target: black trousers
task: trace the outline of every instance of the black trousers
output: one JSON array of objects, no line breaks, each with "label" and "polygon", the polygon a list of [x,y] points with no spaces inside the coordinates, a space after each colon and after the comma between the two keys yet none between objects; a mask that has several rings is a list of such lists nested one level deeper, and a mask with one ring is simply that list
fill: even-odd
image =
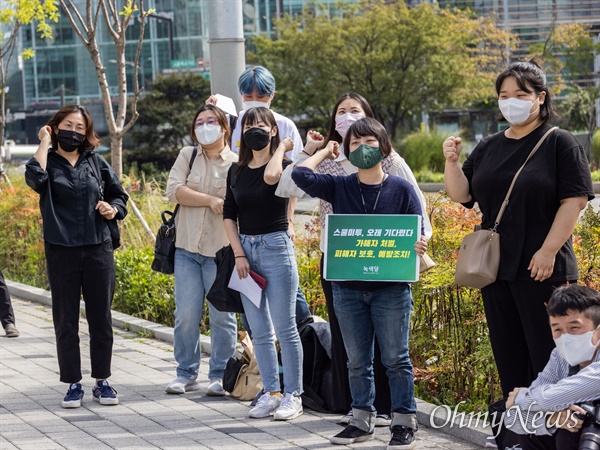
[{"label": "black trousers", "polygon": [[574,433],[564,429],[560,429],[552,436],[519,435],[519,444],[522,450],[577,450],[579,447],[579,443],[581,436],[581,431]]},{"label": "black trousers", "polygon": [[57,351],[61,382],[74,383],[82,380],[79,331],[79,309],[81,296],[83,295],[90,339],[91,376],[97,379],[108,378],[111,374],[111,364],[113,341],[111,310],[111,305],[115,287],[115,271],[112,244],[108,241],[102,244],[77,247],[67,247],[45,243],[46,251],[47,271],[51,290],[53,318],[56,337]]},{"label": "black trousers", "polygon": [[560,284],[543,283],[532,281],[507,281],[499,280],[482,289],[482,294],[492,348],[501,383],[502,390],[505,397],[516,387],[528,387],[531,383],[544,368],[549,360],[550,354],[555,346],[551,333],[546,305],[553,291]]},{"label": "black trousers", "polygon": [[[332,287],[331,283],[323,278],[324,258],[322,254],[320,269],[322,287],[324,292],[329,319],[331,335],[332,373],[334,396],[336,403],[332,406],[335,412],[346,413],[351,409],[352,398],[350,393],[348,367],[348,359],[344,344],[342,335],[334,309]],[[391,410],[391,394],[386,369],[381,361],[381,354],[378,343],[375,341],[374,350],[374,361],[373,363],[376,394],[374,402],[374,406],[378,413],[383,414],[390,414]]]},{"label": "black trousers", "polygon": [[14,312],[12,307],[10,295],[3,275],[0,269],[0,320],[3,327],[5,327],[9,324],[15,324]]}]

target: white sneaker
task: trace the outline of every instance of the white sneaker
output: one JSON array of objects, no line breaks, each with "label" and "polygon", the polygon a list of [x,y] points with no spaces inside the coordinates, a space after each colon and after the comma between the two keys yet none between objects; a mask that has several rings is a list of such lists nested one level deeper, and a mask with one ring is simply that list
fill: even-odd
[{"label": "white sneaker", "polygon": [[339,423],[341,424],[348,425],[351,420],[352,420],[353,416],[353,412],[351,409],[347,414],[340,419]]},{"label": "white sneaker", "polygon": [[375,427],[390,427],[391,425],[391,418],[389,415],[385,414],[378,414],[376,415],[375,424],[374,422]]},{"label": "white sneaker", "polygon": [[293,396],[292,394],[286,393],[281,402],[280,406],[276,411],[274,415],[274,420],[291,420],[299,416],[303,413],[303,409],[302,402],[300,397]]},{"label": "white sneaker", "polygon": [[196,380],[179,377],[166,386],[165,391],[170,394],[182,394],[186,392],[199,390],[200,386]]},{"label": "white sneaker", "polygon": [[261,396],[257,402],[256,406],[249,411],[249,418],[264,418],[274,414],[274,413],[279,407],[281,403],[281,398],[277,396],[272,395],[268,392],[267,392]]},{"label": "white sneaker", "polygon": [[223,389],[222,380],[220,379],[211,379],[211,383],[209,385],[207,389],[207,395],[210,396],[225,396],[226,394],[225,390]]}]

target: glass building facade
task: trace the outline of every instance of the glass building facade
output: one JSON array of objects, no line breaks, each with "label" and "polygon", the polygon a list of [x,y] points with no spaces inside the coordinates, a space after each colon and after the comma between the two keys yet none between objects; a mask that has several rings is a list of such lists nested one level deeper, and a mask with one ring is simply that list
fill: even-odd
[{"label": "glass building facade", "polygon": [[[46,120],[50,111],[55,111],[61,104],[84,103],[102,121],[104,117],[96,73],[87,51],[72,28],[68,19],[61,10],[60,20],[53,25],[54,39],[42,41],[35,32],[35,24],[21,28],[18,49],[32,48],[36,57],[25,62],[14,56],[9,72],[10,91],[7,97],[7,106],[12,111],[25,111],[28,123],[12,124],[9,129],[14,140],[26,141],[28,136],[36,136],[38,127]],[[208,58],[208,39],[207,10],[208,2],[230,0],[146,0],[146,8],[155,10],[154,16],[147,19],[138,77],[140,86],[145,88],[158,74],[184,70],[203,72],[207,75],[205,62]],[[600,0],[436,0],[440,6],[467,7],[482,15],[494,17],[498,26],[503,27],[517,34],[521,41],[521,49],[542,39],[545,31],[554,23],[582,22],[590,24],[600,32]],[[273,32],[273,19],[284,14],[299,14],[305,6],[310,5],[317,14],[339,15],[339,0],[242,0],[244,34],[248,36]],[[114,89],[116,78],[114,43],[102,23],[98,28],[98,41],[109,84]],[[136,18],[129,26],[126,60],[131,63],[134,58],[140,24]],[[127,71],[129,90],[132,86],[133,69],[128,66]],[[425,0],[407,0],[408,4],[414,6]],[[85,0],[74,0],[81,10],[85,4]],[[98,131],[106,133],[105,124],[98,123]],[[523,51],[517,49],[512,58],[517,59]],[[348,3],[355,3],[359,0],[344,0]],[[40,121],[33,120],[40,115]]]}]

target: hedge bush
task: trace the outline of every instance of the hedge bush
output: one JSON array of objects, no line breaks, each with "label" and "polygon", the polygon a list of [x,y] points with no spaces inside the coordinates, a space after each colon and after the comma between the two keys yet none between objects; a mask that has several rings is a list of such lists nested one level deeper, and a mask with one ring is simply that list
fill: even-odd
[{"label": "hedge bush", "polygon": [[[423,275],[421,280],[413,285],[414,304],[410,345],[411,357],[415,368],[417,396],[435,403],[453,405],[466,401],[462,408],[469,410],[481,409],[501,396],[498,378],[488,337],[480,291],[456,286],[453,281],[457,252],[461,239],[480,221],[478,210],[468,210],[450,201],[444,193],[428,195],[428,211],[434,230],[428,252],[438,265]],[[156,273],[149,268],[152,258],[152,240],[145,232],[131,211],[121,225],[123,246],[115,252],[117,279],[114,309],[138,317],[170,326],[174,323],[173,276]],[[9,279],[43,288],[47,287],[44,252],[37,195],[25,185],[22,174],[12,171],[10,175],[14,186],[11,190],[0,183],[0,221],[3,226],[0,235],[0,259],[5,276]],[[319,221],[315,215],[301,230],[297,230],[296,251],[301,285],[312,312],[326,319],[327,315],[319,278],[320,240]],[[581,282],[600,289],[600,214],[589,207],[583,215],[574,233],[574,247],[579,261]],[[160,211],[173,206],[166,203],[158,184],[128,179],[126,183],[133,199],[153,230],[157,229],[160,222]],[[208,332],[206,322],[202,330]]]}]

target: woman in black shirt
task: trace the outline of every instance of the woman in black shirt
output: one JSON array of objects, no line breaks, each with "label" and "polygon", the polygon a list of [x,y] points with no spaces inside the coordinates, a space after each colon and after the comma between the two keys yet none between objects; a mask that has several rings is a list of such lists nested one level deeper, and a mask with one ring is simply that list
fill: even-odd
[{"label": "woman in black shirt", "polygon": [[[239,163],[233,164],[228,173],[226,194],[223,213],[226,232],[235,255],[237,273],[240,278],[247,278],[251,270],[266,278],[267,282],[258,308],[242,293],[242,300],[247,320],[251,328],[256,357],[265,392],[249,412],[249,417],[255,418],[274,416],[275,420],[290,420],[302,414],[302,348],[295,321],[295,306],[298,283],[298,275],[293,246],[289,231],[288,212],[289,200],[274,195],[283,169],[289,163],[283,161],[285,152],[293,149],[293,143],[288,136],[280,142],[276,121],[271,111],[265,107],[247,109],[241,124],[243,136],[240,148]],[[285,396],[281,399],[278,364],[273,328],[280,343],[283,371]]]},{"label": "woman in black shirt", "polygon": [[[27,184],[40,195],[40,208],[42,216],[47,270],[51,290],[53,316],[61,381],[70,385],[62,404],[65,409],[79,407],[84,394],[81,383],[81,361],[79,345],[79,309],[81,294],[85,303],[90,339],[91,376],[97,380],[92,392],[94,400],[104,405],[118,405],[116,391],[110,387],[106,379],[110,376],[113,339],[110,307],[115,289],[115,275],[113,251],[108,220],[123,219],[127,213],[126,204],[128,197],[108,163],[92,151],[101,143],[93,129],[93,120],[85,108],[73,105],[62,107],[38,133],[40,144],[35,154],[27,163],[25,176]],[[99,168],[102,186],[95,174],[95,167]]]},{"label": "woman in black shirt", "polygon": [[[579,274],[570,238],[580,212],[594,196],[588,163],[583,149],[570,132],[556,129],[549,135],[536,153],[527,163],[517,180],[498,230],[501,240],[501,256],[497,280],[482,290],[490,337],[504,396],[516,387],[529,386],[548,361],[554,344],[549,327],[545,305],[555,287],[577,280]],[[471,209],[476,201],[482,211],[482,228],[491,229],[514,175],[542,136],[551,128],[548,122],[554,117],[554,111],[544,73],[537,61],[512,63],[496,80],[499,107],[504,120],[509,121],[510,127],[481,141],[471,153],[461,168],[458,159],[461,148],[461,138],[451,136],[442,144],[445,158],[445,188],[452,199]]]}]

